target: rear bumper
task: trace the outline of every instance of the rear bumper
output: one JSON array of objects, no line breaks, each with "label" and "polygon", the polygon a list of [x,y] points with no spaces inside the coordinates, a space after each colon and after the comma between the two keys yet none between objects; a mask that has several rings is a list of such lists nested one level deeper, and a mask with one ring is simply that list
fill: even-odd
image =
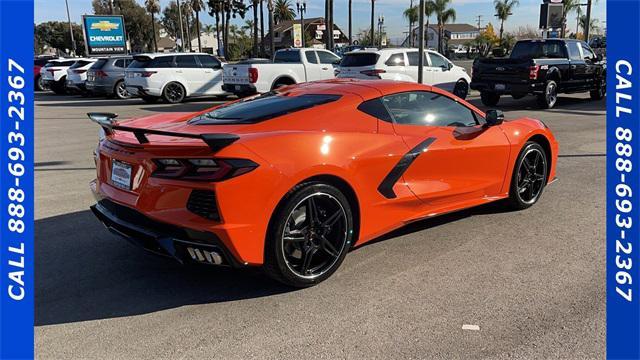
[{"label": "rear bumper", "polygon": [[108,199],[101,199],[94,205],[90,207],[95,216],[102,222],[107,229],[131,243],[144,249],[154,254],[172,258],[181,263],[189,262],[236,267],[244,266],[228,250],[218,236],[212,233],[176,226],[153,220],[132,208],[118,204]]},{"label": "rear bumper", "polygon": [[[528,82],[518,83],[502,83],[498,81],[472,81],[470,85],[471,89],[479,91],[487,91],[499,94],[536,94],[544,92],[544,83],[532,83]],[[500,87],[504,85],[504,89]]]},{"label": "rear bumper", "polygon": [[257,89],[255,85],[251,84],[223,84],[222,86],[222,90],[226,92],[232,93],[237,95],[241,94],[242,95],[250,95],[255,94],[257,93]]},{"label": "rear bumper", "polygon": [[67,79],[66,86],[67,88],[72,89],[84,91],[86,91],[86,86],[84,82],[78,83],[68,80]]},{"label": "rear bumper", "polygon": [[92,92],[96,94],[108,94],[112,93],[112,89],[113,89],[112,85],[108,84],[104,84],[95,82],[91,82],[87,81],[85,84],[87,90]]},{"label": "rear bumper", "polygon": [[144,97],[160,97],[162,94],[160,90],[156,89],[146,88],[142,86],[126,84],[126,89],[129,93],[129,94],[133,96]]}]

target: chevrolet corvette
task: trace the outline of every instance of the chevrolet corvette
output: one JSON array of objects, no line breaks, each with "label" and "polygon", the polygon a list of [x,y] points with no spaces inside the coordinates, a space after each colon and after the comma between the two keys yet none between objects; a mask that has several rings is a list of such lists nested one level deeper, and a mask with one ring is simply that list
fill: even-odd
[{"label": "chevrolet corvette", "polygon": [[546,185],[555,179],[558,144],[548,127],[540,120],[523,118],[506,121],[499,110],[482,111],[467,102],[438,88],[412,83],[378,80],[335,79],[283,87],[276,91],[222,105],[196,113],[165,113],[120,122],[113,113],[88,113],[89,117],[100,126],[100,140],[94,154],[98,176],[90,184],[97,201],[90,209],[109,230],[150,251],[188,263],[198,263],[238,267],[261,266],[270,277],[293,287],[313,286],[336,272],[349,250],[411,222],[499,200],[514,209],[525,209],[538,201]]}]

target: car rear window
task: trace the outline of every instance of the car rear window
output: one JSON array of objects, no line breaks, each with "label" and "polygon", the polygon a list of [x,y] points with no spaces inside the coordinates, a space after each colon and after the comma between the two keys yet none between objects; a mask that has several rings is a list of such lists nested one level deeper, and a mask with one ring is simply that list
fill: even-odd
[{"label": "car rear window", "polygon": [[274,57],[274,63],[300,63],[301,61],[300,56],[300,52],[298,51],[277,51]]},{"label": "car rear window", "polygon": [[102,69],[105,64],[106,64],[108,60],[106,59],[100,59],[96,61],[90,68],[91,69],[97,70]]},{"label": "car rear window", "polygon": [[162,56],[154,58],[153,59],[147,56],[136,56],[133,61],[129,68],[169,68],[174,67],[173,62],[174,56]]},{"label": "car rear window", "polygon": [[354,53],[352,54],[346,54],[343,58],[340,64],[341,67],[354,67],[371,66],[375,65],[378,61],[379,55],[374,53]]},{"label": "car rear window", "polygon": [[339,99],[342,95],[326,94],[306,94],[295,96],[290,96],[286,94],[271,92],[263,95],[217,108],[210,112],[199,116],[189,121],[190,124],[202,125],[225,124],[248,124],[260,122],[280,116],[293,113],[313,107],[333,102]]},{"label": "car rear window", "polygon": [[559,41],[521,41],[516,43],[513,49],[510,57],[513,59],[529,59],[552,58],[567,58],[566,50],[563,42]]},{"label": "car rear window", "polygon": [[91,63],[91,61],[81,60],[78,61],[70,67],[70,69],[74,69],[82,67]]},{"label": "car rear window", "polygon": [[69,61],[56,61],[50,62],[45,65],[45,67],[64,67],[73,65],[76,61],[75,60],[71,60]]}]

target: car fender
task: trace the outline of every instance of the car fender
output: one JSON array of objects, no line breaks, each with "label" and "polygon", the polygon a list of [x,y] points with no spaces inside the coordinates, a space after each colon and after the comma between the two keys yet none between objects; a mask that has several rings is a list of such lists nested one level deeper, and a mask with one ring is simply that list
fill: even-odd
[{"label": "car fender", "polygon": [[553,66],[552,66],[548,68],[548,69],[545,76],[545,81],[551,80],[555,80],[562,81],[562,75],[560,71],[557,67]]}]

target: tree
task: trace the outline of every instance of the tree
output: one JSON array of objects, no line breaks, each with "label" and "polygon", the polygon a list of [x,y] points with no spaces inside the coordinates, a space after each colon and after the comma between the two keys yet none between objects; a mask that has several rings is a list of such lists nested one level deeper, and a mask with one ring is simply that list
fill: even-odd
[{"label": "tree", "polygon": [[[50,21],[36,25],[34,29],[34,39],[36,46],[35,53],[40,53],[44,50],[45,46],[56,49],[58,53],[65,53],[72,48],[71,45],[71,38],[67,22]],[[85,56],[85,48],[83,42],[82,27],[77,24],[72,24],[73,33],[77,51],[76,55]]]},{"label": "tree", "polygon": [[295,12],[291,4],[290,0],[276,0],[274,4],[274,20],[276,24],[284,21],[295,20]]},{"label": "tree", "polygon": [[[251,36],[253,39],[253,56],[256,57],[258,56],[258,11],[260,4],[260,0],[252,0],[252,5],[251,5],[253,12],[253,19],[251,22],[252,28],[250,32]],[[250,21],[246,21],[247,25]]]},{"label": "tree", "polygon": [[[222,40],[223,47],[225,52],[228,47],[230,28],[230,19],[240,15],[243,20],[248,7],[239,0],[208,0],[209,10],[209,14],[215,17],[216,21],[216,28],[218,29],[222,26],[222,37],[218,36],[219,41]],[[221,30],[217,30],[218,33]],[[226,54],[222,54],[226,56]]]},{"label": "tree", "polygon": [[504,23],[512,13],[513,8],[519,4],[519,0],[494,0],[494,5],[496,13],[496,16],[501,22],[499,34],[499,41],[502,42],[503,36],[504,27]]},{"label": "tree", "polygon": [[562,25],[560,37],[565,38],[567,17],[570,12],[577,11],[581,11],[580,8],[580,1],[582,0],[563,0],[562,4],[563,8],[561,22]]},{"label": "tree", "polygon": [[492,49],[499,41],[495,34],[492,24],[488,23],[485,30],[481,31],[479,35],[474,39],[472,43],[474,47],[478,50],[479,56],[486,57],[490,53]]},{"label": "tree", "polygon": [[[167,7],[163,10],[162,25],[169,36],[175,39],[180,38],[180,23],[177,3],[175,1],[171,1]],[[191,42],[191,39],[195,38],[196,35],[196,26],[189,26],[189,14],[191,7],[187,8],[182,3],[182,12],[183,22],[187,25],[186,29],[185,39],[181,39],[183,42],[182,47],[184,48],[186,42]],[[202,24],[198,23],[197,27],[200,28]]]},{"label": "tree", "polygon": [[160,0],[145,0],[145,7],[147,11],[151,14],[151,18],[153,37],[154,49],[157,53],[158,50],[156,34],[154,13],[158,13],[161,11],[161,7],[159,1]]},{"label": "tree", "polygon": [[440,53],[444,53],[443,45],[444,29],[444,25],[450,21],[455,21],[456,17],[456,13],[454,9],[448,7],[451,0],[433,0],[433,9],[437,19],[438,33],[438,50]]},{"label": "tree", "polygon": [[[599,23],[598,19],[592,18],[589,22],[589,34],[594,34],[598,32],[599,30]],[[586,15],[583,15],[580,19],[580,26],[583,30],[584,34],[587,26],[587,19]]]},{"label": "tree", "polygon": [[208,0],[209,15],[215,17],[215,30],[218,48],[218,55],[223,55],[219,52],[223,49],[220,42],[220,16],[222,9],[222,0]]},{"label": "tree", "polygon": [[198,43],[198,51],[202,52],[201,35],[200,27],[199,12],[205,9],[205,5],[203,1],[204,0],[191,0],[191,7],[195,13],[196,33],[197,33]]},{"label": "tree", "polygon": [[513,33],[515,37],[517,40],[526,39],[531,39],[540,38],[541,36],[540,31],[532,26],[531,25],[528,25],[524,26],[519,26]]},{"label": "tree", "polygon": [[[131,45],[132,52],[144,52],[142,51],[153,49],[153,33],[148,31],[152,27],[151,20],[147,15],[147,11],[134,0],[113,0],[113,12],[117,14],[123,15],[128,39]],[[93,0],[92,4],[95,15],[111,15],[110,0]]]},{"label": "tree", "polygon": [[419,10],[417,6],[413,6],[406,9],[403,13],[403,17],[406,18],[409,22],[409,46],[414,46],[413,43],[413,35],[412,37],[413,29],[413,24],[419,21]]}]

